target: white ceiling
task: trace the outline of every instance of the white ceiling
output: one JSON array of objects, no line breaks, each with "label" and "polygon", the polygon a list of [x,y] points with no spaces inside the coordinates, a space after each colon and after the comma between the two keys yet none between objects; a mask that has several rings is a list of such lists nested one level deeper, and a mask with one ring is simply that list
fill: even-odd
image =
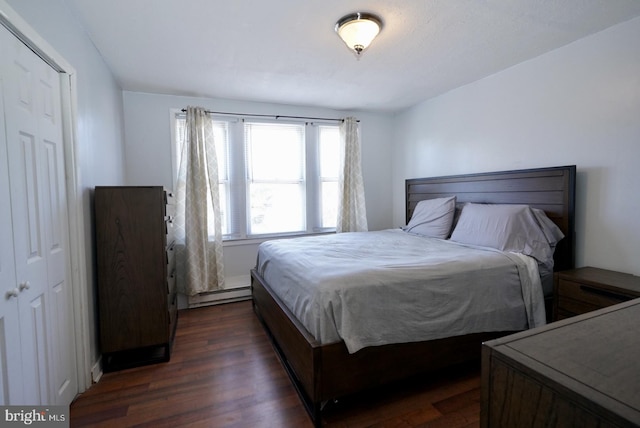
[{"label": "white ceiling", "polygon": [[[640,0],[270,0],[66,0],[124,90],[156,93],[269,102],[350,110],[392,111],[401,109],[489,75],[621,22],[640,16]],[[334,33],[334,24],[342,16],[356,11],[373,12],[382,18],[385,27],[359,61]]]}]

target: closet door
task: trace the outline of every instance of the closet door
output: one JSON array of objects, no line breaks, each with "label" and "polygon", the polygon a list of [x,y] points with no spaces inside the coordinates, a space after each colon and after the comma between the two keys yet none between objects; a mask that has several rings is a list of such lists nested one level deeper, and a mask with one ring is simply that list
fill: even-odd
[{"label": "closet door", "polygon": [[71,297],[67,282],[67,248],[66,205],[63,162],[60,87],[58,74],[22,43],[2,28],[6,44],[2,67],[6,133],[14,247],[15,270],[18,292],[18,303],[24,404],[69,404],[77,390],[71,310]]},{"label": "closet door", "polygon": [[38,58],[36,65],[37,75],[36,98],[38,127],[40,142],[39,152],[41,157],[38,172],[41,184],[40,191],[42,196],[44,232],[44,250],[47,261],[47,287],[49,292],[48,335],[50,339],[51,360],[50,369],[51,403],[62,404],[70,404],[77,392],[75,348],[72,313],[72,296],[67,274],[70,268],[68,264],[68,240],[67,205],[65,183],[64,149],[63,145],[60,75],[48,65]]},{"label": "closet door", "polygon": [[[18,294],[13,251],[13,239],[9,185],[7,146],[4,121],[2,74],[0,72],[0,285],[0,406],[22,402],[23,393],[22,384],[22,370],[20,352],[20,343],[18,307],[17,298]],[[0,58],[4,57],[4,33],[0,32]]]}]

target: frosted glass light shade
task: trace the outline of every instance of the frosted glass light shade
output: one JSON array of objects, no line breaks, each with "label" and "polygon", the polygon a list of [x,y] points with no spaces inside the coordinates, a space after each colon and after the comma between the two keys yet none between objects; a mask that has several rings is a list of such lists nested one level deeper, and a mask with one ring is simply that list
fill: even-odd
[{"label": "frosted glass light shade", "polygon": [[370,44],[380,31],[382,27],[382,23],[380,19],[374,15],[363,13],[356,13],[346,16],[339,20],[334,29],[350,50],[354,51],[356,55],[360,55]]}]

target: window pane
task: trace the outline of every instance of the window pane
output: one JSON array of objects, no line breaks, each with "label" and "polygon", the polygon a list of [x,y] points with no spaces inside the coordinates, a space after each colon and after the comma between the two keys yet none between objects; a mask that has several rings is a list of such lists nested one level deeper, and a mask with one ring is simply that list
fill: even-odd
[{"label": "window pane", "polygon": [[323,178],[333,178],[337,179],[339,171],[340,153],[339,128],[336,126],[321,126],[319,129],[319,141],[320,163],[320,176]]},{"label": "window pane", "polygon": [[178,171],[180,167],[184,140],[185,133],[186,127],[186,121],[184,117],[180,118],[176,118],[176,138],[175,145],[176,143],[175,159],[176,171]]},{"label": "window pane", "polygon": [[[228,209],[228,200],[227,185],[220,182],[219,187],[221,226],[222,234],[225,235],[229,234],[229,225],[228,218],[229,220]],[[207,194],[208,214],[208,236],[214,236],[215,232],[213,218],[214,218],[213,211],[213,207],[211,201],[210,193]]]},{"label": "window pane", "polygon": [[319,126],[319,153],[321,200],[320,202],[321,228],[335,228],[337,219],[338,191],[338,181],[340,162],[340,147],[339,126]]},{"label": "window pane", "polygon": [[303,186],[299,184],[292,184],[252,183],[250,187],[250,216],[249,235],[305,231],[304,191]]},{"label": "window pane", "polygon": [[338,184],[337,181],[326,181],[321,183],[321,199],[322,197],[321,206],[322,211],[321,214],[322,228],[336,228],[337,219]]},{"label": "window pane", "polygon": [[250,123],[245,125],[249,176],[252,181],[298,181],[303,180],[304,174],[304,125],[260,124]]},{"label": "window pane", "polygon": [[216,150],[216,154],[218,169],[218,176],[220,181],[224,181],[228,180],[228,158],[227,154],[228,150],[228,122],[213,122],[214,134],[214,142]]}]

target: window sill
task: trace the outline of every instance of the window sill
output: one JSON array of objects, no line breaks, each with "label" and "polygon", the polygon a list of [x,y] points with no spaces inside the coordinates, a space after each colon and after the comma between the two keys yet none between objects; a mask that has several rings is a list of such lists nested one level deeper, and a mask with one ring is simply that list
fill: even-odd
[{"label": "window sill", "polygon": [[272,235],[263,237],[255,238],[240,238],[224,240],[223,243],[223,247],[228,247],[248,245],[258,245],[263,242],[271,240],[280,239],[285,239],[301,237],[310,236],[315,236],[335,234],[335,231],[327,231],[325,232],[303,233],[298,234],[280,235]]}]

